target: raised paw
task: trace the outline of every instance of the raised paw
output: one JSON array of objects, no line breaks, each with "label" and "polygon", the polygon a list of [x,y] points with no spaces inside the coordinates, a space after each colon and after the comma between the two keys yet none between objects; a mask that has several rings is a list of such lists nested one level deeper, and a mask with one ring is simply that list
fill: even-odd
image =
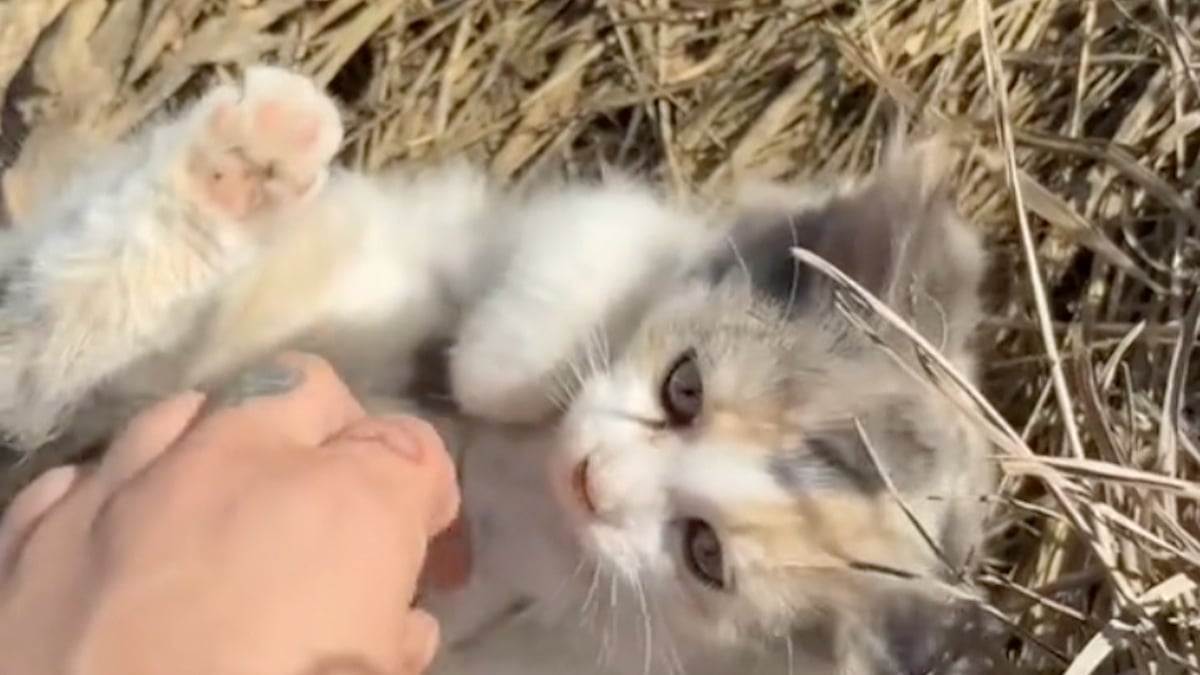
[{"label": "raised paw", "polygon": [[186,178],[199,199],[233,219],[246,219],[288,204],[300,202],[319,190],[328,173],[328,166],[340,146],[343,136],[342,122],[336,104],[305,76],[277,67],[257,66],[246,69],[241,87],[225,86],[210,91],[193,110],[194,134],[188,151]]}]

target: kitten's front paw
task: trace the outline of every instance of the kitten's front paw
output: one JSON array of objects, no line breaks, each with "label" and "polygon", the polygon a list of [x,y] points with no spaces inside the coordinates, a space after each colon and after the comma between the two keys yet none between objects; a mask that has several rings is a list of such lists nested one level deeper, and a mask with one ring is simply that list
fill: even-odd
[{"label": "kitten's front paw", "polygon": [[540,358],[545,354],[513,347],[534,342],[502,333],[502,326],[483,320],[469,320],[452,351],[449,366],[449,376],[452,395],[463,411],[491,421],[512,424],[537,424],[554,415],[558,408],[551,394],[557,374],[553,363]]},{"label": "kitten's front paw", "polygon": [[186,180],[198,200],[232,218],[245,219],[306,199],[320,188],[328,173],[328,166],[343,141],[343,126],[336,104],[305,76],[278,67],[256,66],[247,69],[241,87],[225,86],[210,91],[194,109],[196,131],[187,153]]}]

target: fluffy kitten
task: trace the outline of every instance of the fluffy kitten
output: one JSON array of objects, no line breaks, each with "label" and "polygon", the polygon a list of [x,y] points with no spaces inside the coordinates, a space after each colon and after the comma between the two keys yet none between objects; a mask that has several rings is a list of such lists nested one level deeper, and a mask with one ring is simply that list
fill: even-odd
[{"label": "fluffy kitten", "polygon": [[[462,163],[364,176],[329,164],[343,133],[334,103],[303,76],[272,67],[253,67],[240,86],[218,86],[178,114],[153,123],[96,159],[1,240],[3,301],[0,305],[0,426],[11,446],[26,452],[53,442],[69,450],[108,433],[138,404],[183,386],[210,385],[250,362],[287,346],[316,350],[331,359],[359,394],[389,397],[402,393],[412,376],[411,356],[424,342],[455,333],[466,310],[475,309],[460,331],[455,379],[467,408],[489,408],[493,420],[537,421],[555,410],[551,398],[532,384],[555,369],[601,317],[620,313],[658,274],[685,259],[698,222],[664,207],[650,189],[623,179],[501,193],[482,171]],[[554,275],[585,272],[586,282],[559,289]],[[558,258],[557,250],[585,246],[573,261]],[[542,341],[536,349],[523,343],[526,335]]]},{"label": "fluffy kitten", "polygon": [[[5,240],[4,295],[0,315],[0,426],[27,451],[51,443],[69,450],[106,436],[141,402],[185,386],[209,386],[248,363],[288,346],[318,351],[334,362],[356,392],[390,409],[449,396],[457,408],[438,418],[462,464],[466,514],[476,555],[472,581],[460,591],[421,598],[441,619],[445,647],[436,671],[449,674],[581,673],[603,663],[610,673],[909,672],[932,656],[929,594],[879,569],[938,577],[943,565],[885,487],[881,468],[952,564],[960,564],[979,538],[978,497],[990,482],[980,437],[833,310],[831,289],[792,259],[788,247],[803,246],[829,258],[907,317],[970,374],[969,338],[978,312],[979,245],[950,209],[936,155],[915,151],[895,158],[863,182],[813,202],[761,201],[738,217],[712,222],[626,178],[504,192],[466,165],[367,176],[329,166],[342,132],[334,105],[306,79],[279,68],[250,68],[241,87],[218,87],[179,114],[128,139]],[[419,375],[421,345],[448,341],[448,392],[430,391]],[[912,352],[881,327],[881,337],[911,361]]]},{"label": "fluffy kitten", "polygon": [[[981,498],[992,485],[983,439],[946,400],[922,387],[896,362],[836,311],[830,285],[798,264],[788,250],[797,245],[821,254],[894,308],[968,377],[975,376],[971,339],[981,309],[977,292],[984,260],[976,235],[953,215],[938,147],[931,145],[890,157],[876,173],[837,190],[804,198],[786,189],[763,192],[712,252],[677,278],[660,283],[629,335],[600,326],[567,373],[577,387],[552,429],[515,435],[492,426],[477,427],[462,468],[467,507],[480,555],[474,584],[456,597],[427,598],[449,625],[441,673],[589,672],[598,662],[614,673],[931,673],[947,645],[937,639],[955,617],[930,585],[906,577],[948,580],[980,543]],[[872,328],[911,368],[917,357],[895,331],[879,323]],[[885,473],[921,527],[912,523],[880,474]],[[554,670],[540,669],[552,653]]]}]

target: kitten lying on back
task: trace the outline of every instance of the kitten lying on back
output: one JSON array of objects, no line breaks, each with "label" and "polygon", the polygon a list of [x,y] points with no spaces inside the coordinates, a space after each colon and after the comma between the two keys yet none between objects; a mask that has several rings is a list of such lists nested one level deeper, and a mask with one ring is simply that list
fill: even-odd
[{"label": "kitten lying on back", "polygon": [[24,450],[56,444],[69,449],[105,436],[142,401],[187,386],[205,386],[283,347],[312,349],[331,359],[358,393],[387,407],[422,410],[409,396],[430,398],[413,374],[417,349],[429,340],[448,339],[449,394],[459,411],[440,419],[453,450],[463,455],[464,504],[477,562],[470,585],[451,594],[430,589],[422,599],[441,619],[445,650],[436,671],[449,674],[581,673],[603,663],[611,673],[889,673],[914,671],[933,655],[922,622],[929,597],[877,568],[938,577],[942,565],[883,485],[882,468],[952,565],[961,563],[979,539],[979,495],[990,486],[982,442],[946,403],[922,389],[833,310],[828,286],[793,260],[788,247],[804,246],[831,260],[905,315],[969,375],[973,371],[969,339],[978,311],[979,245],[950,209],[936,155],[918,150],[894,158],[860,184],[811,203],[762,203],[727,221],[710,222],[628,179],[505,192],[463,165],[366,177],[328,165],[342,134],[335,107],[304,78],[275,68],[254,68],[240,88],[218,87],[178,115],[121,144],[120,155],[79,179],[5,241],[0,329],[0,426]]},{"label": "kitten lying on back", "polygon": [[[467,405],[491,406],[501,418],[535,420],[554,410],[550,398],[525,383],[551,371],[610,308],[637,295],[643,283],[687,254],[677,244],[692,238],[697,222],[664,206],[648,188],[626,181],[545,187],[524,193],[501,193],[482,172],[463,164],[366,176],[329,165],[343,133],[335,105],[307,79],[282,69],[250,68],[241,87],[219,86],[174,117],[151,125],[70,180],[59,195],[6,235],[0,247],[4,298],[0,308],[0,427],[14,446],[28,451],[52,440],[71,445],[108,433],[133,404],[181,387],[209,383],[284,345],[313,349],[332,359],[359,393],[398,395],[411,375],[408,358],[421,342],[456,330],[466,307],[478,305],[477,318],[463,326],[458,351],[469,372],[457,374]],[[577,283],[560,289],[554,275],[583,273]],[[528,310],[554,314],[554,322],[530,322]],[[572,260],[557,254],[576,245],[583,248]],[[506,347],[493,367],[493,342]],[[522,342],[527,334],[542,342],[536,347]]]},{"label": "kitten lying on back", "polygon": [[[939,632],[954,620],[929,587],[891,575],[947,579],[950,567],[961,569],[980,542],[982,498],[992,483],[983,440],[942,397],[929,393],[835,310],[830,286],[791,257],[790,247],[807,247],[834,263],[908,319],[968,377],[975,376],[971,339],[980,311],[977,287],[984,263],[978,239],[953,213],[937,148],[932,145],[889,158],[876,173],[841,190],[802,200],[792,191],[768,190],[704,257],[655,289],[630,334],[611,332],[603,322],[564,372],[573,394],[551,428],[516,433],[476,421],[461,474],[475,541],[482,549],[474,584],[456,596],[425,599],[450,625],[441,673],[533,673],[551,651],[559,673],[589,672],[600,662],[616,673],[946,673]],[[878,335],[912,367],[917,359],[904,339],[879,322]],[[886,487],[884,471],[933,542],[932,548]],[[535,451],[547,469],[513,459]]]}]

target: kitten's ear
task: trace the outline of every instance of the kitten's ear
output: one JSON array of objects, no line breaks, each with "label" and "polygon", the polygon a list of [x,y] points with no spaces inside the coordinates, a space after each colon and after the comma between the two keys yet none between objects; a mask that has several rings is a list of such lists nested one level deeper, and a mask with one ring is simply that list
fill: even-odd
[{"label": "kitten's ear", "polygon": [[713,273],[744,273],[748,270],[757,289],[785,303],[791,313],[807,312],[824,285],[819,274],[793,258],[790,247],[805,248],[824,258],[907,317],[929,339],[942,346],[959,347],[977,322],[980,306],[978,291],[984,263],[982,246],[977,233],[956,215],[949,180],[954,161],[948,146],[938,139],[892,150],[877,170],[854,184],[824,193],[804,194],[776,186],[758,190],[754,203],[745,203],[732,236],[732,246],[714,262]]}]

